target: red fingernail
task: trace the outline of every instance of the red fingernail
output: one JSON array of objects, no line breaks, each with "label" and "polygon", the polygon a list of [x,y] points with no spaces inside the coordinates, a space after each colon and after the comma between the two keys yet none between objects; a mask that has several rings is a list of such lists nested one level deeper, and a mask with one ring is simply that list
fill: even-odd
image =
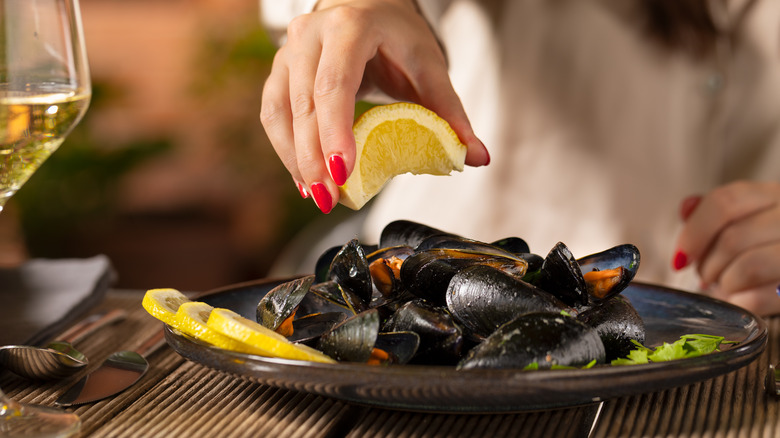
[{"label": "red fingernail", "polygon": [[309,195],[304,186],[300,183],[296,181],[296,185],[302,198],[305,199],[306,199],[310,196]]},{"label": "red fingernail", "polygon": [[338,186],[342,186],[346,182],[347,178],[347,172],[345,164],[343,159],[341,155],[336,154],[329,156],[329,168],[331,176],[333,180]]},{"label": "red fingernail", "polygon": [[683,221],[687,220],[696,208],[700,202],[703,197],[696,195],[685,198],[682,202],[680,206],[680,215]]},{"label": "red fingernail", "polygon": [[485,151],[485,156],[486,154],[485,163],[484,165],[486,166],[490,164],[491,158],[489,153],[486,148]]},{"label": "red fingernail", "polygon": [[332,209],[332,198],[326,187],[323,183],[315,183],[311,185],[311,192],[315,202],[318,208],[325,214],[329,213]]},{"label": "red fingernail", "polygon": [[675,270],[680,270],[686,266],[688,262],[688,260],[687,255],[683,252],[678,250],[675,255],[674,258],[673,262],[673,266]]}]

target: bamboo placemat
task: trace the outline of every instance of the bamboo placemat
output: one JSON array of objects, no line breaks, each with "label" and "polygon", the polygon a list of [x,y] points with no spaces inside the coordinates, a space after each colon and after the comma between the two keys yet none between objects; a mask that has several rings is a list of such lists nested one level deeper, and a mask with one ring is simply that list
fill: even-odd
[{"label": "bamboo placemat", "polygon": [[[185,360],[165,346],[150,357],[151,369],[139,383],[116,397],[73,409],[82,419],[82,437],[238,437],[261,436],[288,437],[486,437],[579,437],[587,435],[592,406],[531,413],[486,415],[432,414],[396,411],[353,405],[328,398],[251,383]],[[765,395],[763,380],[769,359],[779,362],[780,317],[769,320],[770,334],[769,348],[756,362],[735,372],[700,383],[670,390],[605,401],[593,437],[780,437],[780,400]],[[161,326],[140,307],[142,293],[131,291],[110,291],[105,300],[97,309],[123,308],[129,310],[126,320],[83,341],[78,347],[92,359],[89,369],[96,367],[112,352],[123,349],[134,349]],[[4,372],[0,376],[0,385],[13,399],[29,403],[51,405],[74,380],[51,383],[31,383]]]}]

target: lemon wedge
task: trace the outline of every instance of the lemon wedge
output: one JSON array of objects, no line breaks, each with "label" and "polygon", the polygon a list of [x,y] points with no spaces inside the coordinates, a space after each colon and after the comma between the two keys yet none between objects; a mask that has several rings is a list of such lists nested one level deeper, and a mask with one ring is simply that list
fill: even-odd
[{"label": "lemon wedge", "polygon": [[142,301],[142,305],[145,310],[154,317],[168,325],[174,326],[176,314],[181,304],[192,301],[177,290],[169,288],[160,288],[158,289],[151,289],[146,292]]},{"label": "lemon wedge", "polygon": [[367,111],[358,118],[353,127],[356,144],[356,160],[354,170],[344,185],[340,189],[340,203],[352,209],[358,210],[377,194],[387,182],[395,176],[404,173],[420,174],[449,175],[453,170],[462,171],[464,167],[467,147],[461,142],[448,123],[433,112],[422,106],[410,103],[396,103],[388,105],[376,106]]},{"label": "lemon wedge", "polygon": [[179,308],[175,316],[174,322],[171,326],[188,335],[219,348],[242,353],[253,354],[264,356],[272,356],[272,353],[266,350],[237,341],[218,332],[208,327],[207,323],[209,316],[214,308],[207,303],[199,302],[188,302],[182,304]]},{"label": "lemon wedge", "polygon": [[282,358],[327,363],[336,363],[333,359],[317,350],[301,344],[295,344],[289,341],[283,336],[267,328],[228,309],[216,308],[211,311],[206,325],[215,331],[235,340],[269,352],[271,356]]}]

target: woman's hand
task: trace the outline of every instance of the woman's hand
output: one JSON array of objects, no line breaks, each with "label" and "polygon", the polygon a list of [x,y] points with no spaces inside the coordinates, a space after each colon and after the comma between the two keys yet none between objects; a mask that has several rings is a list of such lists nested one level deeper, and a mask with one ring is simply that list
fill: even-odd
[{"label": "woman's hand", "polygon": [[461,104],[449,80],[445,55],[432,31],[412,0],[374,0],[368,1],[320,0],[316,11],[296,18],[289,24],[286,43],[279,49],[263,91],[261,119],[270,141],[304,197],[313,196],[316,205],[327,214],[338,201],[338,186],[345,182],[355,165],[355,142],[352,132],[355,100],[363,93],[377,88],[393,98],[415,102],[432,110],[448,121],[468,149],[466,164],[475,166],[488,164],[488,153],[474,134]]},{"label": "woman's hand", "polygon": [[681,215],[685,223],[677,242],[677,250],[673,262],[674,269],[681,269],[689,264],[695,266],[700,276],[703,289],[710,295],[737,305],[761,315],[780,313],[780,298],[777,293],[780,282],[780,182],[736,182],[718,188],[702,197],[692,197],[685,200],[681,208]]}]

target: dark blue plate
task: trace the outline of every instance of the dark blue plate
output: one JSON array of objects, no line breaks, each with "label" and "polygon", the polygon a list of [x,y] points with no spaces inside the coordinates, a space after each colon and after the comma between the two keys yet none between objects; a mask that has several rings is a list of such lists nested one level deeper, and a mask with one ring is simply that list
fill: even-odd
[{"label": "dark blue plate", "polygon": [[[667,389],[703,381],[744,367],[757,358],[766,346],[767,330],[765,322],[744,309],[704,296],[646,284],[634,283],[622,293],[629,298],[644,320],[647,332],[646,345],[653,346],[677,340],[681,335],[697,333],[718,335],[739,343],[725,345],[723,350],[709,355],[667,362],[628,366],[602,366],[584,370],[525,371],[517,369],[493,370],[456,370],[452,367],[410,365],[388,366],[384,367],[350,363],[324,364],[268,358],[230,352],[212,347],[166,327],[166,337],[169,344],[185,358],[257,383],[318,394],[356,403],[387,408],[420,411],[484,413],[527,411],[581,405],[611,398]],[[206,293],[197,299],[216,307],[228,308],[254,320],[257,302],[279,281],[264,280],[230,286]]]}]

